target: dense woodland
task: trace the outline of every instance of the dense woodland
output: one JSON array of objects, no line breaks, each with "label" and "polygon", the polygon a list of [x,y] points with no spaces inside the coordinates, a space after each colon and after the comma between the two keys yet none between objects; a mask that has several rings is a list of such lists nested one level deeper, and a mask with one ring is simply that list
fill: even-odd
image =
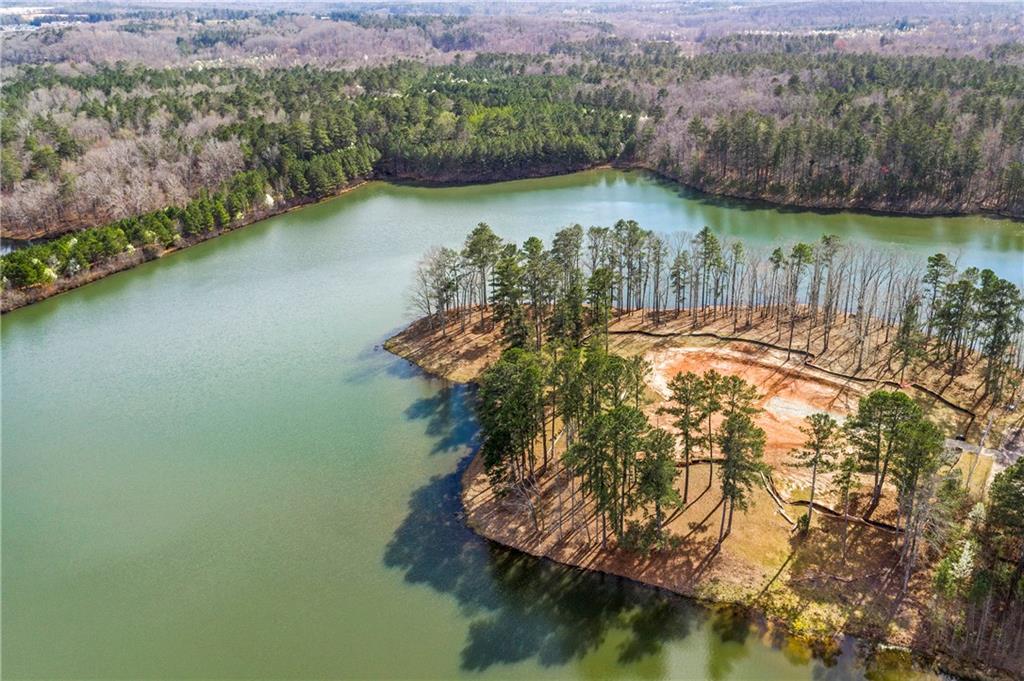
[{"label": "dense woodland", "polygon": [[1019,3],[994,1],[984,3],[896,0],[868,4],[857,0],[772,2],[714,0],[692,3],[646,0],[632,3],[578,2],[571,6],[537,2],[504,3],[485,1],[470,3],[340,2],[327,7],[298,4],[281,7],[235,4],[230,8],[196,5],[186,8],[106,4],[102,11],[86,12],[58,7],[7,12],[0,19],[0,26],[11,30],[5,41],[5,59],[11,63],[54,63],[82,59],[95,63],[133,62],[159,67],[216,62],[262,62],[274,67],[304,65],[342,67],[408,57],[436,63],[449,60],[453,51],[546,53],[555,42],[583,40],[604,35],[670,41],[689,53],[707,50],[749,51],[769,48],[806,51],[808,42],[792,40],[815,30],[837,41],[840,49],[894,55],[911,53],[985,56],[1024,36]]},{"label": "dense woodland", "polygon": [[[222,69],[163,71],[123,67],[104,68],[89,76],[63,76],[51,67],[26,68],[23,81],[5,86],[3,186],[11,192],[4,206],[9,235],[59,232],[113,218],[136,217],[147,208],[181,205],[204,189],[213,193],[237,171],[256,170],[267,173],[267,190],[284,197],[328,194],[339,182],[321,176],[324,164],[334,165],[328,154],[355,147],[359,162],[326,169],[343,182],[372,173],[384,176],[461,181],[560,172],[618,158],[633,133],[638,106],[592,106],[578,94],[570,77],[514,75],[498,67],[463,66],[436,70],[404,61],[392,66],[351,71]],[[74,104],[71,127],[32,112],[33,93],[55,91]],[[131,132],[134,144],[104,142],[106,131]],[[92,140],[78,142],[77,130]]]},{"label": "dense woodland", "polygon": [[[5,171],[8,181],[28,173],[34,186],[51,185],[66,201],[44,194],[31,198],[33,209],[16,200],[7,204],[7,230],[16,233],[19,223],[30,224],[40,211],[62,229],[116,215],[126,216],[103,227],[78,230],[59,239],[22,249],[1,259],[6,286],[23,287],[50,283],[129,249],[155,245],[170,246],[198,233],[229,226],[270,201],[295,201],[326,196],[370,175],[463,181],[578,169],[620,156],[634,136],[635,108],[590,107],[575,98],[568,78],[553,76],[503,77],[500,72],[471,66],[440,71],[406,63],[349,73],[285,71],[270,74],[242,71],[168,73],[129,69],[104,70],[91,77],[62,78],[46,67],[33,72],[32,78],[85,92],[191,87],[218,88],[224,81],[236,84],[228,93],[204,97],[200,112],[179,105],[162,131],[151,133],[163,147],[176,144],[177,132],[194,124],[196,116],[214,117],[249,112],[243,120],[218,127],[195,153],[195,172],[188,175],[195,196],[182,204],[138,214],[147,193],[133,184],[121,196],[110,191],[102,166],[90,164],[81,182],[61,170],[61,158],[82,155],[80,146],[59,141],[72,135],[52,122],[38,124],[53,134],[42,139],[38,127],[24,139],[32,154],[22,162],[4,147]],[[133,120],[145,129],[152,114],[173,100],[153,98],[115,99],[100,105],[96,99],[81,103],[85,116],[107,121]],[[159,151],[150,174],[138,180],[163,196],[190,196],[174,175],[163,174]],[[10,87],[8,102],[20,101],[25,92]],[[260,114],[270,105],[279,113],[268,118]]]},{"label": "dense woodland", "polygon": [[[276,205],[325,197],[364,177],[385,177],[437,182],[465,182],[557,173],[609,162],[650,168],[707,191],[809,206],[850,207],[906,212],[994,212],[1024,215],[1024,65],[1012,39],[1013,15],[995,4],[968,29],[937,6],[922,6],[920,18],[868,29],[763,34],[722,29],[715,35],[692,35],[685,11],[679,18],[680,38],[664,40],[653,28],[665,22],[660,8],[608,15],[608,22],[562,19],[546,33],[538,16],[493,18],[342,11],[319,18],[249,11],[184,13],[135,11],[90,17],[56,29],[40,17],[37,30],[0,33],[6,46],[87,38],[90,31],[114,30],[133,39],[175,34],[180,63],[92,59],[80,64],[30,51],[5,63],[0,102],[0,185],[5,238],[47,238],[80,232],[3,259],[5,288],[34,287],[72,276],[131,248],[164,247],[254,219]],[[377,36],[380,47],[401,34],[403,48],[351,63],[245,61],[243,48],[306,21]],[[917,44],[926,36],[936,42],[943,26],[969,40],[938,55]],[[757,14],[756,23],[795,19],[780,7]],[[412,47],[413,34],[425,41],[427,53]],[[701,26],[713,25],[714,9]],[[510,34],[522,44],[502,42]]]},{"label": "dense woodland", "polygon": [[[1024,208],[1024,146],[1024,70],[1000,61],[965,58],[904,57],[772,49],[770,43],[764,52],[717,51],[691,59],[668,45],[601,39],[583,44],[555,47],[584,60],[571,67],[593,82],[640,82],[653,119],[640,157],[651,166],[704,190],[805,205],[866,207],[907,212],[990,210],[1019,215]],[[810,46],[818,45],[823,36],[806,37]]]},{"label": "dense woodland", "polygon": [[[942,253],[917,263],[890,252],[867,250],[832,237],[761,253],[740,241],[723,242],[709,230],[668,238],[645,230],[633,221],[620,221],[611,228],[570,226],[557,233],[548,248],[536,237],[519,244],[504,242],[483,222],[467,236],[463,249],[435,248],[425,255],[416,271],[410,299],[438,335],[489,319],[498,326],[505,351],[480,377],[476,411],[481,427],[481,456],[493,487],[533,515],[539,531],[540,476],[569,475],[570,500],[559,502],[555,527],[583,528],[592,541],[633,551],[672,550],[677,540],[664,531],[664,518],[692,500],[689,467],[699,462],[717,469],[721,495],[719,544],[730,534],[735,509],[745,509],[753,486],[763,484],[765,432],[756,424],[758,388],[730,375],[679,373],[669,383],[673,398],[661,412],[671,417],[677,436],[652,425],[642,410],[648,368],[641,357],[620,357],[608,351],[609,325],[616,316],[641,315],[654,325],[683,317],[696,325],[721,316],[739,330],[764,321],[776,324],[780,346],[796,351],[827,338],[839,318],[855,319],[855,353],[886,353],[894,377],[922,358],[952,376],[980,366],[986,395],[997,405],[1019,402],[1024,324],[1024,300],[1018,287],[987,270],[959,269]],[[793,453],[794,465],[832,471],[842,517],[849,518],[852,494],[865,495],[859,513],[870,520],[886,488],[895,488],[902,590],[922,568],[931,574],[942,644],[964,656],[1011,660],[1022,650],[1024,547],[1024,460],[997,474],[987,501],[973,503],[958,470],[951,470],[942,427],[928,419],[914,400],[900,390],[876,390],[861,399],[857,410],[841,425],[826,413],[807,416],[805,448]],[[802,532],[811,532],[815,483],[811,483],[811,507],[801,521]],[[863,473],[873,482],[861,490]]]}]

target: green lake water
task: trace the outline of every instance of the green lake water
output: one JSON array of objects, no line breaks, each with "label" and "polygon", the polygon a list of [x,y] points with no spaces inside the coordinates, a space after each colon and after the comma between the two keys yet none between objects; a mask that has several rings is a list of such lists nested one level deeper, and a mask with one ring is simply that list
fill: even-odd
[{"label": "green lake water", "polygon": [[457,474],[472,449],[475,432],[466,389],[433,380],[378,346],[412,317],[404,297],[415,261],[432,244],[458,245],[475,222],[486,220],[505,238],[549,235],[567,223],[608,224],[624,216],[661,231],[710,227],[767,245],[834,232],[853,240],[889,243],[926,254],[940,248],[1020,282],[1024,268],[1024,227],[1018,223],[980,218],[925,219],[783,211],[692,196],[640,174],[596,170],[565,177],[451,189],[370,184],[340,198],[260,223],[2,317],[2,665],[5,678],[586,678],[791,679],[904,678],[900,665],[864,658],[850,640],[837,660],[817,661],[786,641],[767,642],[746,623],[661,592],[531,559],[480,540],[462,525]]}]

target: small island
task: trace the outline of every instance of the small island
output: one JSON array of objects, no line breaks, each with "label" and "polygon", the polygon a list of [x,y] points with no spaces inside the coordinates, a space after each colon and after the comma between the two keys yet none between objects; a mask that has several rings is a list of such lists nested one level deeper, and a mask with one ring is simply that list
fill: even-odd
[{"label": "small island", "polygon": [[953,672],[977,678],[1013,677],[1024,673],[1024,460],[1024,430],[1020,410],[1024,300],[1016,286],[988,270],[960,269],[942,253],[920,262],[899,253],[869,249],[828,236],[815,243],[759,250],[741,241],[721,239],[707,227],[695,235],[658,235],[622,219],[612,227],[566,227],[547,248],[538,238],[507,244],[483,222],[467,236],[463,251],[435,247],[418,264],[410,298],[422,317],[386,343],[386,349],[447,380],[474,383],[481,444],[463,478],[462,498],[468,525],[492,541],[573,566],[615,574],[695,598],[750,608],[827,658],[844,633],[923,653]]}]

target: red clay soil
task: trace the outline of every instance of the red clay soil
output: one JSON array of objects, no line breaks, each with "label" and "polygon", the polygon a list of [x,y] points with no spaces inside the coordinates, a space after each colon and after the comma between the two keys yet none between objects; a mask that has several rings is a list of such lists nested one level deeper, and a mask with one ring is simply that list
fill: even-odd
[{"label": "red clay soil", "polygon": [[758,418],[758,423],[767,433],[766,455],[781,455],[802,444],[804,438],[799,429],[803,424],[806,416],[816,412],[827,412],[841,419],[856,408],[857,401],[864,392],[863,387],[855,382],[844,382],[806,366],[799,360],[786,361],[785,352],[769,350],[743,343],[730,343],[712,348],[681,346],[651,351],[646,357],[652,364],[651,386],[664,398],[669,398],[668,381],[678,373],[690,371],[700,373],[713,369],[724,375],[737,375],[758,388],[760,396],[755,405],[765,410]]},{"label": "red clay soil", "polygon": [[[856,409],[859,398],[867,392],[865,385],[856,381],[843,380],[804,364],[801,358],[794,357],[787,361],[785,352],[741,342],[716,343],[713,347],[680,345],[654,349],[644,356],[653,365],[649,384],[664,400],[669,398],[668,381],[678,373],[690,371],[700,373],[713,369],[724,375],[737,375],[758,388],[760,396],[755,405],[763,410],[755,419],[766,434],[765,461],[773,470],[773,478],[783,497],[788,499],[798,492],[801,499],[810,486],[811,470],[794,465],[793,450],[801,447],[806,438],[799,428],[806,426],[805,417],[816,412],[827,412],[841,422]],[[819,475],[816,501],[827,504],[831,501],[828,489],[832,476],[822,471]],[[657,414],[657,409],[665,403],[657,402],[645,408],[652,423],[674,432],[668,417]],[[892,509],[886,502],[876,513],[877,518],[884,519]],[[715,418],[712,425],[716,427],[719,419]],[[862,480],[867,484],[869,475]]]}]

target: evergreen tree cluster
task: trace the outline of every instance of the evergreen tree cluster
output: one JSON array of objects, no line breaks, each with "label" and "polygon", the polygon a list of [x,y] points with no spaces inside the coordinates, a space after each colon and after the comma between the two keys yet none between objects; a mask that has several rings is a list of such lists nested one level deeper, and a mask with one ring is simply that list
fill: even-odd
[{"label": "evergreen tree cluster", "polygon": [[51,284],[61,277],[70,277],[119,255],[133,251],[137,248],[155,245],[170,247],[181,243],[183,238],[228,227],[265,200],[266,175],[261,171],[247,171],[239,174],[213,195],[204,191],[182,208],[172,207],[119,221],[105,226],[82,230],[48,241],[19,249],[0,257],[0,277],[4,287],[19,288]]}]

